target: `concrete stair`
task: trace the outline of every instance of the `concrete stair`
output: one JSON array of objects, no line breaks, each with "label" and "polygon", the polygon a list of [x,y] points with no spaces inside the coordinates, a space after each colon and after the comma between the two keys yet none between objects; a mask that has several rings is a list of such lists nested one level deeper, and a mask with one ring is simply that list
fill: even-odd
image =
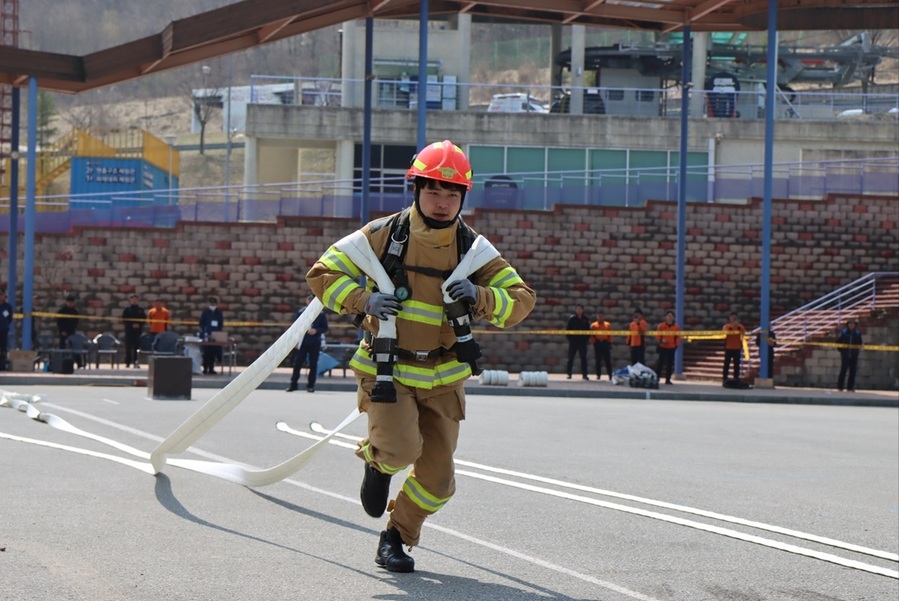
[{"label": "concrete stair", "polygon": [[[791,344],[791,341],[833,342],[837,330],[842,327],[849,318],[857,319],[863,332],[865,327],[865,321],[877,312],[899,312],[899,276],[892,274],[877,280],[873,290],[873,301],[860,302],[850,307],[841,309],[827,308],[796,311],[779,318],[774,322],[773,328],[781,346],[775,349],[774,371],[776,376],[782,367],[802,366],[810,350],[800,342]],[[721,381],[724,357],[723,339],[688,342],[684,347],[684,374],[688,380],[705,381]],[[751,334],[749,340],[750,360],[742,362],[743,379],[751,380],[758,376],[758,348],[755,343],[755,335]]]}]

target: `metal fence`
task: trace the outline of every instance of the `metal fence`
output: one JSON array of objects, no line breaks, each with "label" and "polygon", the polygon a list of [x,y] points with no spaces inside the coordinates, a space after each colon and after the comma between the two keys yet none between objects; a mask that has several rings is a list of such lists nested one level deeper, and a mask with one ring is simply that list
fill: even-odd
[{"label": "metal fence", "polygon": [[[452,81],[427,82],[428,109],[444,110],[488,110],[491,98],[497,95],[519,94],[524,98],[533,97],[541,103],[546,112],[565,113],[570,112],[572,92],[582,93],[584,114],[635,116],[680,117],[681,88],[613,87],[588,87],[578,88],[488,83],[463,83]],[[880,119],[899,121],[899,93],[862,93],[857,91],[833,89],[818,91],[778,90],[775,96],[775,119],[809,120]],[[353,79],[290,77],[264,75],[252,75],[250,103],[280,103],[294,105],[335,106],[361,106],[364,81]],[[755,84],[752,89],[729,92],[692,90],[691,97],[700,98],[691,110],[692,118],[764,119],[765,93],[763,84]],[[373,103],[376,108],[413,109],[417,107],[418,83],[412,80],[382,79],[374,78],[373,83]],[[273,94],[267,92],[270,86],[293,85],[293,92]],[[526,107],[511,109],[506,104],[505,111],[527,112]]]},{"label": "metal fence", "polygon": [[[237,187],[218,187],[37,198],[36,232],[65,232],[76,226],[105,226],[171,228],[179,221],[216,222],[273,222],[282,216],[361,218],[362,207],[361,180],[336,180],[332,175],[320,174],[314,181]],[[476,185],[465,201],[466,209],[485,208],[531,210],[549,210],[558,203],[597,206],[642,206],[646,200],[677,201],[679,172],[675,167],[638,169],[489,174],[478,175]],[[774,164],[773,194],[775,198],[817,200],[830,193],[896,195],[899,191],[899,156],[875,159]],[[761,164],[743,165],[693,166],[687,172],[687,200],[694,202],[743,202],[763,195],[764,170]],[[411,203],[409,184],[401,177],[371,179],[368,209],[371,214],[395,212]],[[0,231],[9,232],[9,200],[0,200]],[[24,231],[23,217],[18,218],[19,231]]]}]

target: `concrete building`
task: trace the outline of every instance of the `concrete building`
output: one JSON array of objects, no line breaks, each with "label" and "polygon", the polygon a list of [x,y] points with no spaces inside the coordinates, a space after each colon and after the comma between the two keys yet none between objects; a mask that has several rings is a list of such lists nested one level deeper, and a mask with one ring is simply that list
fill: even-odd
[{"label": "concrete building", "polygon": [[[633,116],[586,114],[583,83],[584,26],[568,27],[572,48],[569,114],[491,113],[469,109],[471,19],[465,14],[449,20],[431,22],[428,59],[428,140],[452,139],[468,151],[481,182],[491,174],[574,171],[566,185],[572,188],[589,185],[590,171],[602,169],[667,169],[676,166],[680,139],[679,120],[670,116],[648,115]],[[325,149],[333,158],[335,180],[349,183],[361,177],[361,146],[363,131],[362,92],[365,34],[362,20],[343,24],[343,94],[341,107],[250,105],[247,112],[246,177],[247,185],[300,181],[307,170],[301,159],[303,149]],[[374,39],[374,74],[378,84],[373,92],[372,179],[403,176],[415,151],[416,134],[418,23],[413,21],[376,21]],[[775,163],[893,156],[899,143],[899,123],[895,120],[867,122],[853,121],[781,119],[775,126]],[[707,168],[707,174],[690,176],[705,180],[720,165],[760,164],[763,160],[764,124],[762,120],[690,118],[688,165]],[[605,76],[615,84],[628,83],[627,74],[609,69]],[[402,191],[402,185],[376,183],[373,192]],[[552,26],[553,49],[560,47],[562,27]],[[691,199],[704,200],[699,191]]]}]

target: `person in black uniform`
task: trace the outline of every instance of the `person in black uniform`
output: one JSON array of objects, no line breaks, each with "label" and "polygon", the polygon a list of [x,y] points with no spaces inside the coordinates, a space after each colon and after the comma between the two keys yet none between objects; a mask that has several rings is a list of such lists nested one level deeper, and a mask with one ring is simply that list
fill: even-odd
[{"label": "person in black uniform", "polygon": [[[328,322],[323,310],[315,319],[310,328],[306,333],[295,351],[292,365],[293,369],[289,385],[286,391],[291,392],[297,390],[300,371],[304,363],[308,362],[307,392],[313,392],[317,378],[318,363],[322,342],[323,334],[328,331]],[[307,297],[307,306],[316,296],[310,293]],[[306,308],[302,308],[298,313],[298,318]]]},{"label": "person in black uniform", "polygon": [[[79,313],[75,305],[76,296],[69,294],[66,298],[64,305],[57,310],[58,316],[56,320],[59,337],[59,348],[64,349],[69,337],[77,332],[79,321]],[[76,361],[79,368],[83,367],[81,355],[76,355]]]},{"label": "person in black uniform", "polygon": [[[203,310],[199,321],[200,331],[200,336],[203,341],[211,341],[213,332],[223,331],[224,325],[224,321],[223,312],[217,306],[217,298],[212,296],[209,300],[209,306]],[[223,354],[221,346],[215,345],[207,345],[202,347],[202,360],[203,374],[215,375],[217,373],[214,369],[216,361],[221,362]]]},{"label": "person in black uniform", "polygon": [[[582,376],[584,380],[589,380],[587,368],[587,349],[589,337],[585,335],[573,334],[566,334],[568,341],[568,357],[566,370],[568,379],[572,377],[573,365],[575,354],[580,356]],[[578,304],[575,308],[575,313],[569,317],[566,328],[566,330],[581,330],[590,331],[590,320],[585,316],[584,305]]]},{"label": "person in black uniform", "polygon": [[79,313],[75,305],[75,296],[70,294],[66,297],[64,305],[57,310],[58,316],[56,320],[59,337],[59,348],[65,348],[68,337],[76,333],[79,322]]},{"label": "person in black uniform", "polygon": [[[852,345],[854,348],[840,348],[841,360],[841,365],[838,380],[838,390],[842,391],[846,382],[846,387],[849,392],[854,392],[858,359],[861,345],[863,344],[861,332],[857,327],[857,321],[854,319],[848,319],[846,327],[841,330],[838,339],[838,344]],[[845,380],[848,372],[848,381]]]},{"label": "person in black uniform", "polygon": [[8,357],[9,335],[10,330],[13,320],[13,308],[7,299],[5,290],[0,290],[0,371],[6,371],[8,368]]},{"label": "person in black uniform", "polygon": [[129,304],[123,311],[122,315],[125,331],[125,364],[127,368],[133,364],[135,368],[139,367],[138,355],[139,343],[147,316],[144,308],[140,306],[138,295],[134,294],[129,297]]}]

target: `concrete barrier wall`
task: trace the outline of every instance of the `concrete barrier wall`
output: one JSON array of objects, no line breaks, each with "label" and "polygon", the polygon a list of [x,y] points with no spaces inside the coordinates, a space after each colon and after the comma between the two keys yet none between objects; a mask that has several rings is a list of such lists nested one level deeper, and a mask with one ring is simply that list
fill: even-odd
[{"label": "concrete barrier wall", "polygon": [[[35,311],[56,311],[68,291],[78,295],[78,308],[92,319],[81,324],[87,335],[108,331],[121,335],[122,326],[111,319],[120,316],[130,294],[139,293],[145,306],[156,298],[164,299],[177,321],[176,331],[191,334],[209,295],[217,295],[244,363],[259,355],[291,321],[306,290],[304,274],[328,245],[358,227],[354,219],[285,218],[279,222],[235,225],[183,223],[173,230],[82,228],[63,235],[38,235],[35,246]],[[479,337],[489,369],[564,371],[567,346],[562,336],[527,335],[528,330],[563,328],[575,303],[583,303],[591,317],[600,306],[615,328],[626,328],[632,309],[642,307],[652,327],[663,320],[664,311],[675,306],[676,205],[652,201],[644,208],[559,206],[552,212],[478,211],[466,220],[490,239],[538,292],[538,305],[529,321],[507,334],[486,334]],[[899,270],[899,204],[896,197],[831,197],[823,201],[775,201],[773,215],[771,298],[772,317],[782,314],[872,271]],[[754,201],[745,206],[689,205],[687,223],[685,329],[720,329],[730,311],[737,311],[748,328],[759,323],[762,202]],[[331,316],[335,335],[352,334],[348,317]],[[616,366],[627,362],[623,340],[616,340],[613,353]],[[39,317],[34,331],[55,331],[55,320]],[[241,327],[234,322],[266,322],[273,325]],[[21,308],[21,274],[15,304]],[[9,247],[5,236],[0,236],[2,249]],[[654,344],[647,359],[655,362]]]}]

